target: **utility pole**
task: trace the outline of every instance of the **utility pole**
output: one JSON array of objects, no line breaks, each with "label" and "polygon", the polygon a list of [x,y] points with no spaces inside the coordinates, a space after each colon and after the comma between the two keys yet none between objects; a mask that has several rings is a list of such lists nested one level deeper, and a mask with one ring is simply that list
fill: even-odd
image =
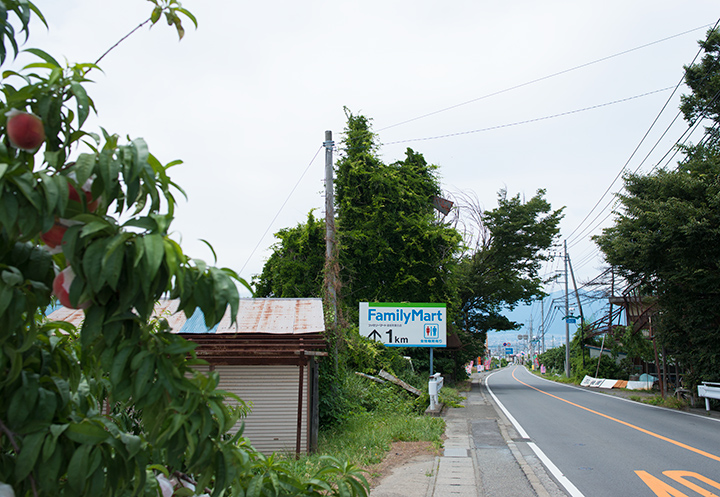
[{"label": "utility pole", "polygon": [[335,234],[334,211],[334,185],[333,154],[334,142],[332,139],[332,131],[327,130],[325,133],[325,140],[323,144],[325,148],[325,187],[326,193],[325,197],[326,225],[326,269],[327,299],[333,315],[333,324],[337,326],[337,305],[335,263]]},{"label": "utility pole", "polygon": [[570,259],[566,252],[567,261],[569,266],[571,278],[572,278],[573,286],[577,302],[581,320],[580,327],[580,346],[582,358],[582,364],[584,368],[585,362],[584,351],[585,347],[584,342],[584,316],[581,303],[577,286],[574,273]]},{"label": "utility pole", "polygon": [[541,349],[544,354],[545,351],[545,339],[544,308],[544,298],[542,298],[541,301],[541,333],[542,347]]},{"label": "utility pole", "polygon": [[532,362],[533,350],[533,325],[532,314],[530,319],[529,336],[528,345],[529,351],[529,355]]},{"label": "utility pole", "polygon": [[568,317],[569,315],[569,303],[568,264],[567,241],[564,241],[564,260],[565,282],[565,327],[566,347],[565,356],[566,354],[565,363],[565,373],[567,378],[570,378],[570,350],[569,327]]}]

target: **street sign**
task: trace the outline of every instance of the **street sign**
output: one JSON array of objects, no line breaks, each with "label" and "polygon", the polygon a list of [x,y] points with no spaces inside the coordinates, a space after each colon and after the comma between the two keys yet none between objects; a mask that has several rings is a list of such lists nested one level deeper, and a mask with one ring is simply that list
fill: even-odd
[{"label": "street sign", "polygon": [[507,347],[505,350],[505,355],[513,355],[513,348],[511,347]]},{"label": "street sign", "polygon": [[360,316],[359,328],[360,334],[374,340],[382,342],[387,346],[396,347],[446,347],[447,343],[446,332],[446,304],[432,303],[373,303],[361,302],[359,306]]}]

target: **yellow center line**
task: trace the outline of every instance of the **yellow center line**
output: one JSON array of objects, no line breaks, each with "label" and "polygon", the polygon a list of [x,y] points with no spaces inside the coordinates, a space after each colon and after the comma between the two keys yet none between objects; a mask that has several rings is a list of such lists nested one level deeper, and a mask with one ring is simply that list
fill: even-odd
[{"label": "yellow center line", "polygon": [[715,455],[693,447],[683,443],[661,435],[624,421],[572,402],[532,386],[518,379],[515,375],[516,367],[512,372],[512,377],[518,382],[532,389],[556,399],[576,407],[623,425],[677,446],[714,460],[720,462],[720,456]]}]

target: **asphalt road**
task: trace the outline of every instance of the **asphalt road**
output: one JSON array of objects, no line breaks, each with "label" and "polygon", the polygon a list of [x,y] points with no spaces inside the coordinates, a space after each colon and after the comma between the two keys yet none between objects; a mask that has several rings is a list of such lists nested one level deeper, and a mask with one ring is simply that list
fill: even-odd
[{"label": "asphalt road", "polygon": [[653,496],[692,497],[700,495],[707,497],[720,496],[720,422],[716,419],[651,406],[589,390],[557,383],[539,378],[522,367],[511,366],[488,376],[486,386],[520,434],[572,496]]}]

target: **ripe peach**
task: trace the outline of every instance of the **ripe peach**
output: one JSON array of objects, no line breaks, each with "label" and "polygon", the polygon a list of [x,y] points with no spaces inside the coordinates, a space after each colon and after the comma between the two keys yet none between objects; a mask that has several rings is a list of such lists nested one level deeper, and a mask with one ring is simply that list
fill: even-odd
[{"label": "ripe peach", "polygon": [[41,240],[49,247],[53,249],[61,245],[62,241],[64,235],[67,230],[67,226],[56,220],[52,228],[49,230],[41,234]]},{"label": "ripe peach", "polygon": [[73,306],[70,301],[69,294],[70,288],[75,276],[71,266],[69,266],[56,275],[53,284],[53,293],[58,299],[63,306],[75,309],[86,309],[90,306],[91,302],[87,301],[80,303],[76,306]]},{"label": "ripe peach", "polygon": [[19,149],[27,151],[34,151],[42,144],[45,139],[45,133],[42,121],[39,117],[33,114],[13,109],[6,114],[8,116],[7,125],[7,134],[12,146]]},{"label": "ripe peach", "polygon": [[[92,201],[92,194],[87,183],[82,189],[85,196],[88,211],[93,212],[97,209],[99,202],[99,198]],[[69,184],[69,200],[77,202],[81,202],[81,198],[76,189],[73,185]]]}]

